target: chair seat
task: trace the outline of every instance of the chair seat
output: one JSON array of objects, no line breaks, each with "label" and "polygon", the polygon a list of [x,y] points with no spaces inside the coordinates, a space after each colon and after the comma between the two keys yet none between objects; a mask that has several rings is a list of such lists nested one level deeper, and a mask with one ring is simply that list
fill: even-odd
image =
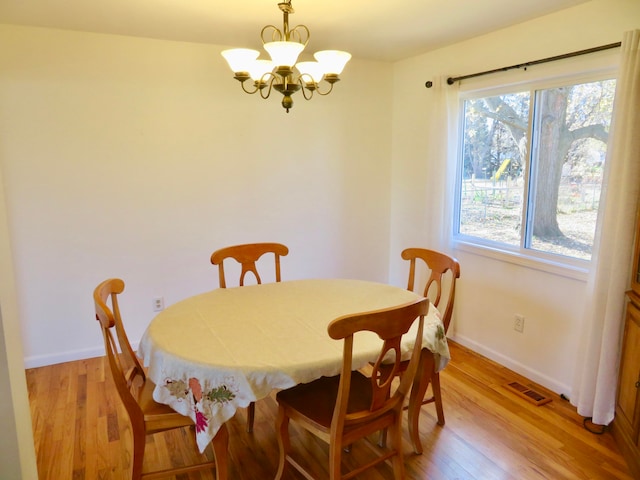
[{"label": "chair seat", "polygon": [[[298,385],[289,389],[278,392],[276,398],[279,404],[292,409],[308,419],[316,428],[328,432],[330,429],[337,397],[340,378],[340,375],[329,377],[322,377],[312,382]],[[351,376],[351,387],[347,413],[366,410],[370,407],[372,399],[372,391],[370,379],[356,370]]]},{"label": "chair seat", "polygon": [[153,398],[153,393],[155,385],[148,377],[138,393],[138,403],[142,411],[147,428],[147,433],[151,433],[158,432],[175,428],[193,425],[193,421],[188,417],[177,412],[167,405],[156,402]]}]

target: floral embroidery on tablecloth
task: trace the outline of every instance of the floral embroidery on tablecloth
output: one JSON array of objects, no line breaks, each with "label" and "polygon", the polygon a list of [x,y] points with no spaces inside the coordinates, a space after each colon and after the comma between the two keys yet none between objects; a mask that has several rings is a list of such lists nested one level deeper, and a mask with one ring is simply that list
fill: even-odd
[{"label": "floral embroidery on tablecloth", "polygon": [[434,316],[429,322],[425,324],[425,330],[429,333],[424,337],[429,339],[427,342],[427,348],[433,352],[435,356],[436,366],[436,371],[442,370],[448,362],[450,355],[445,330],[441,320],[440,312],[436,310]]},{"label": "floral embroidery on tablecloth", "polygon": [[204,432],[207,428],[209,423],[208,417],[212,417],[212,411],[215,407],[233,400],[237,396],[227,385],[223,384],[204,392],[198,379],[193,377],[188,379],[188,383],[183,380],[167,379],[164,385],[172,395],[180,401],[185,401],[190,402],[194,412],[195,420],[196,433]]}]

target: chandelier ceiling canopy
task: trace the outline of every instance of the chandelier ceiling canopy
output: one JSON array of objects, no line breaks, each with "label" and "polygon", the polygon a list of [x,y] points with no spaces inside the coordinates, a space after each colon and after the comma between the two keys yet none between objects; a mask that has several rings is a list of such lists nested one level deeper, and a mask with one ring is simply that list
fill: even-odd
[{"label": "chandelier ceiling canopy", "polygon": [[288,113],[293,104],[292,95],[298,91],[302,92],[304,98],[309,101],[315,92],[320,95],[328,95],[332,90],[334,84],[340,80],[339,76],[352,55],[344,51],[332,50],[317,51],[314,55],[315,61],[297,61],[299,56],[307,45],[310,35],[309,30],[304,24],[289,28],[289,14],[295,13],[290,0],[278,4],[279,9],[283,12],[283,28],[279,29],[273,25],[266,25],[261,32],[261,37],[264,48],[270,56],[270,60],[259,59],[260,52],[252,49],[240,48],[225,50],[221,53],[234,73],[234,78],[241,82],[242,88],[246,93],[253,94],[259,92],[262,98],[268,98],[273,88],[283,95],[282,105]]}]

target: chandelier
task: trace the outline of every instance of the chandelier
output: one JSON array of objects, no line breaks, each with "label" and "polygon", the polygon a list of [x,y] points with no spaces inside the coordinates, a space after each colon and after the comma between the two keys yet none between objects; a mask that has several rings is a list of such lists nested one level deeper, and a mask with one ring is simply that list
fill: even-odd
[{"label": "chandelier", "polygon": [[293,105],[292,95],[300,90],[306,100],[310,100],[315,92],[320,95],[328,95],[332,90],[346,64],[351,59],[351,54],[342,51],[332,50],[319,51],[314,54],[315,61],[297,62],[298,57],[307,45],[310,35],[309,30],[304,24],[289,28],[289,14],[295,13],[290,0],[278,4],[279,9],[283,12],[283,26],[282,31],[273,25],[266,25],[261,32],[263,46],[270,56],[271,60],[257,59],[261,52],[251,49],[239,48],[222,51],[221,53],[234,73],[234,78],[241,82],[243,91],[249,94],[259,93],[263,99],[269,98],[273,88],[283,95],[282,104],[288,114]]}]

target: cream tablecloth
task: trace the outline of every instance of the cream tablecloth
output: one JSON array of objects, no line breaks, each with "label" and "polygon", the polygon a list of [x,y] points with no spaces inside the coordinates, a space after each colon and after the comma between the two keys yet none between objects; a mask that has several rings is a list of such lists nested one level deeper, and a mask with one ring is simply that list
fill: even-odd
[{"label": "cream tablecloth", "polygon": [[[198,446],[202,452],[224,422],[234,416],[236,410],[266,396],[274,389],[284,389],[319,378],[339,373],[342,361],[342,341],[333,340],[328,336],[327,327],[331,320],[343,315],[399,305],[421,298],[414,293],[397,287],[365,281],[332,279],[328,280],[302,280],[214,290],[179,302],[169,307],[154,318],[141,339],[138,353],[149,368],[149,376],[156,384],[153,398],[194,419]],[[437,370],[443,369],[449,359],[449,351],[438,311],[431,305],[425,323],[423,346],[435,353]],[[354,368],[361,368],[378,355],[380,346],[378,337],[369,333],[356,335],[354,345]],[[404,352],[410,352],[412,346],[411,342],[403,345]]]}]

